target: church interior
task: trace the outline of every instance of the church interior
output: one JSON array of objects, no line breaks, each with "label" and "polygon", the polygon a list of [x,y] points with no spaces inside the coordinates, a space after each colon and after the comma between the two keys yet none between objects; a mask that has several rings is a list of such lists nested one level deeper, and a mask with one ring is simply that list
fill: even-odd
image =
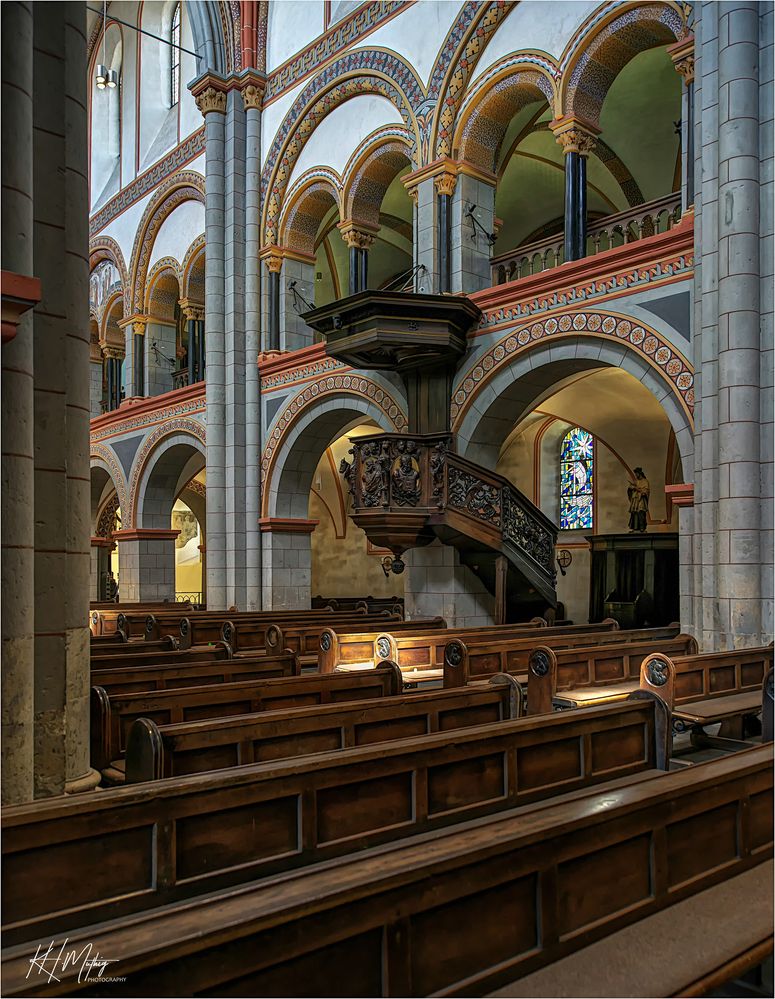
[{"label": "church interior", "polygon": [[4,0],[2,7],[1,691],[2,991],[8,996],[234,996],[773,997],[773,0]]}]

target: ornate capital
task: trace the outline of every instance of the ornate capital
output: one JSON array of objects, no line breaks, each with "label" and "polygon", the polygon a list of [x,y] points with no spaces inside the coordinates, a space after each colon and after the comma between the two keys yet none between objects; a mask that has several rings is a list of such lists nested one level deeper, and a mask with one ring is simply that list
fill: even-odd
[{"label": "ornate capital", "polygon": [[586,157],[595,149],[595,137],[599,130],[590,124],[584,124],[573,118],[555,120],[550,124],[550,128],[554,134],[557,142],[562,148],[564,154],[574,152]]},{"label": "ornate capital", "polygon": [[667,50],[674,64],[676,70],[683,78],[685,84],[688,85],[694,81],[694,35],[690,35],[669,46]]},{"label": "ornate capital", "polygon": [[254,83],[249,83],[241,90],[244,107],[246,111],[252,109],[261,110],[264,93],[264,89],[258,86]]},{"label": "ornate capital", "polygon": [[137,336],[141,336],[145,334],[146,326],[146,320],[134,320],[132,323],[132,328],[133,334]]},{"label": "ornate capital", "polygon": [[416,208],[418,206],[419,198],[419,191],[417,186],[407,188],[407,192],[413,203]]},{"label": "ornate capital", "polygon": [[124,360],[125,352],[116,347],[104,345],[103,350],[104,358]]},{"label": "ornate capital", "polygon": [[282,255],[278,253],[273,253],[264,257],[264,262],[269,273],[277,273],[281,272],[283,259]]},{"label": "ornate capital", "polygon": [[434,184],[437,194],[441,195],[452,196],[456,187],[457,179],[457,174],[450,172],[443,172],[434,178]]},{"label": "ornate capital", "polygon": [[209,113],[214,112],[225,114],[226,108],[226,93],[209,86],[196,95],[196,103],[201,113],[205,116]]},{"label": "ornate capital", "polygon": [[344,223],[340,229],[343,240],[350,249],[354,248],[364,250],[368,250],[374,242],[374,235],[364,231],[356,227],[351,223]]},{"label": "ornate capital", "polygon": [[191,320],[195,321],[204,319],[204,306],[198,303],[191,302],[187,298],[179,300],[179,306],[186,320]]}]

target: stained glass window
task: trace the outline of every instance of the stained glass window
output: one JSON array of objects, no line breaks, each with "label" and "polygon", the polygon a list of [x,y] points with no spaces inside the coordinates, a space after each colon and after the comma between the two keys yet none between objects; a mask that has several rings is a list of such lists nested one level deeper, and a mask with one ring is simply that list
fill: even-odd
[{"label": "stained glass window", "polygon": [[593,508],[594,438],[586,431],[578,427],[570,430],[563,439],[561,451],[560,472],[560,528],[565,530],[582,529],[591,529],[593,525]]},{"label": "stained glass window", "polygon": [[178,105],[179,97],[180,71],[180,28],[181,6],[179,2],[174,8],[171,25],[171,44],[170,91],[170,106]]}]

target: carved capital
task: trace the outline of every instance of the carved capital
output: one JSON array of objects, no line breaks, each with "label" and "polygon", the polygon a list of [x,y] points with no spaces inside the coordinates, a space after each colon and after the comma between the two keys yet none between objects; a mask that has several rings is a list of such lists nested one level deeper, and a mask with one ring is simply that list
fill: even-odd
[{"label": "carved capital", "polygon": [[407,188],[407,192],[413,203],[416,208],[418,206],[419,198],[419,191],[417,186]]},{"label": "carved capital", "polygon": [[225,114],[226,108],[226,93],[218,90],[212,87],[208,87],[195,97],[197,106],[204,117],[209,113],[214,112]]},{"label": "carved capital", "polygon": [[364,250],[368,250],[374,242],[374,235],[363,231],[351,225],[341,229],[341,234],[344,241],[350,249],[354,248]]},{"label": "carved capital", "polygon": [[244,107],[246,111],[252,109],[261,110],[264,93],[264,89],[258,86],[254,83],[249,83],[241,90]]},{"label": "carved capital", "polygon": [[193,321],[204,319],[204,307],[198,303],[193,303],[186,299],[180,299],[179,304],[180,308],[186,320]]},{"label": "carved capital", "polygon": [[264,262],[269,273],[279,273],[282,268],[283,259],[281,254],[270,254],[264,257]]},{"label": "carved capital", "polygon": [[434,178],[434,184],[437,194],[441,195],[452,196],[456,187],[457,177],[456,173],[444,172]]},{"label": "carved capital", "polygon": [[105,345],[103,348],[103,353],[106,359],[117,359],[122,360],[125,356],[125,352],[115,347]]},{"label": "carved capital", "polygon": [[595,138],[599,133],[599,128],[593,124],[574,117],[564,117],[552,121],[549,126],[564,154],[574,152],[586,157],[595,149]]},{"label": "carved capital", "polygon": [[146,324],[145,320],[134,320],[132,323],[132,330],[134,335],[144,335],[146,328]]},{"label": "carved capital", "polygon": [[685,84],[688,85],[694,81],[694,35],[690,35],[669,46],[667,50],[674,64],[676,70],[683,78]]}]

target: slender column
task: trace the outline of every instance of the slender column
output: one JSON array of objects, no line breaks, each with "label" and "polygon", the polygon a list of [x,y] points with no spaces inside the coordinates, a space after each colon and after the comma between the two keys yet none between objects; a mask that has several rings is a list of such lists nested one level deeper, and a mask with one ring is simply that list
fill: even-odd
[{"label": "slender column", "polygon": [[553,122],[550,126],[563,150],[565,161],[565,230],[564,257],[565,261],[581,259],[586,255],[587,194],[586,189],[586,159],[594,148],[594,136],[598,130],[589,124],[583,124],[573,118],[564,118]]},{"label": "slender column", "polygon": [[456,174],[451,172],[442,174],[434,178],[434,184],[437,196],[438,208],[438,253],[439,289],[440,293],[446,293],[451,291],[451,203],[457,180]]},{"label": "slender column", "polygon": [[264,259],[268,274],[268,290],[269,324],[268,342],[265,349],[272,351],[280,351],[280,275],[282,267],[282,257],[278,254],[271,254]]},{"label": "slender column", "polygon": [[206,347],[207,463],[207,501],[206,530],[209,548],[207,589],[210,609],[226,609],[225,440],[224,314],[225,310],[224,260],[225,252],[224,215],[225,124],[226,94],[208,85],[196,98],[198,106],[205,118],[206,193],[205,220],[207,250],[205,268],[205,300],[207,339]]},{"label": "slender column", "polygon": [[681,131],[683,211],[685,211],[694,206],[694,74],[695,70],[694,49],[694,36],[690,35],[668,48],[677,72],[681,75],[683,81],[682,96],[682,114]]},{"label": "slender column", "polygon": [[147,602],[172,601],[175,595],[175,543],[180,531],[168,529],[139,528],[113,532],[113,540],[120,545],[119,553],[120,577],[120,598],[122,602],[143,601]]},{"label": "slender column", "polygon": [[145,396],[145,378],[144,373],[145,363],[145,335],[146,325],[145,321],[137,320],[132,323],[133,335],[133,395],[138,396]]},{"label": "slender column", "polygon": [[365,227],[348,220],[338,224],[343,239],[349,249],[349,294],[355,294],[366,289],[368,269],[367,261],[368,251],[374,241],[376,230],[369,230]]},{"label": "slender column", "polygon": [[195,323],[196,329],[196,340],[198,351],[198,361],[197,372],[199,381],[204,381],[206,376],[206,344],[205,323],[205,319],[200,319]]},{"label": "slender column", "polygon": [[114,386],[114,368],[112,356],[106,347],[103,352],[104,354],[104,361],[106,373],[106,407],[108,411],[114,410],[114,397],[115,393]]},{"label": "slender column", "polygon": [[198,355],[199,351],[197,329],[197,324],[195,320],[191,318],[187,318],[186,324],[187,336],[188,379],[190,385],[194,384],[198,379]]},{"label": "slender column", "polygon": [[100,416],[102,411],[103,383],[103,359],[101,347],[97,341],[90,342],[90,413],[92,418]]},{"label": "slender column", "polygon": [[[246,122],[245,153],[246,164],[245,189],[245,429],[246,610],[259,610],[262,606],[261,577],[262,556],[259,523],[261,500],[261,425],[260,378],[257,361],[260,348],[260,180],[261,158],[261,101],[263,97],[263,86],[250,82],[242,91]],[[203,547],[202,553],[203,565],[207,557]]]},{"label": "slender column", "polygon": [[[2,557],[0,567],[2,582],[1,620],[2,662],[2,718],[1,735],[3,771],[0,787],[3,805],[30,800],[33,796],[34,699],[34,513],[33,317],[30,311],[19,319],[16,336],[2,347],[2,389],[0,396],[2,451],[2,489],[0,493],[0,525],[2,532]],[[32,235],[33,231],[32,169],[33,165],[32,118],[33,66],[33,22],[31,2],[3,3],[0,12],[2,20],[2,143],[5,150],[2,172],[2,268],[24,275],[33,275]]]}]

